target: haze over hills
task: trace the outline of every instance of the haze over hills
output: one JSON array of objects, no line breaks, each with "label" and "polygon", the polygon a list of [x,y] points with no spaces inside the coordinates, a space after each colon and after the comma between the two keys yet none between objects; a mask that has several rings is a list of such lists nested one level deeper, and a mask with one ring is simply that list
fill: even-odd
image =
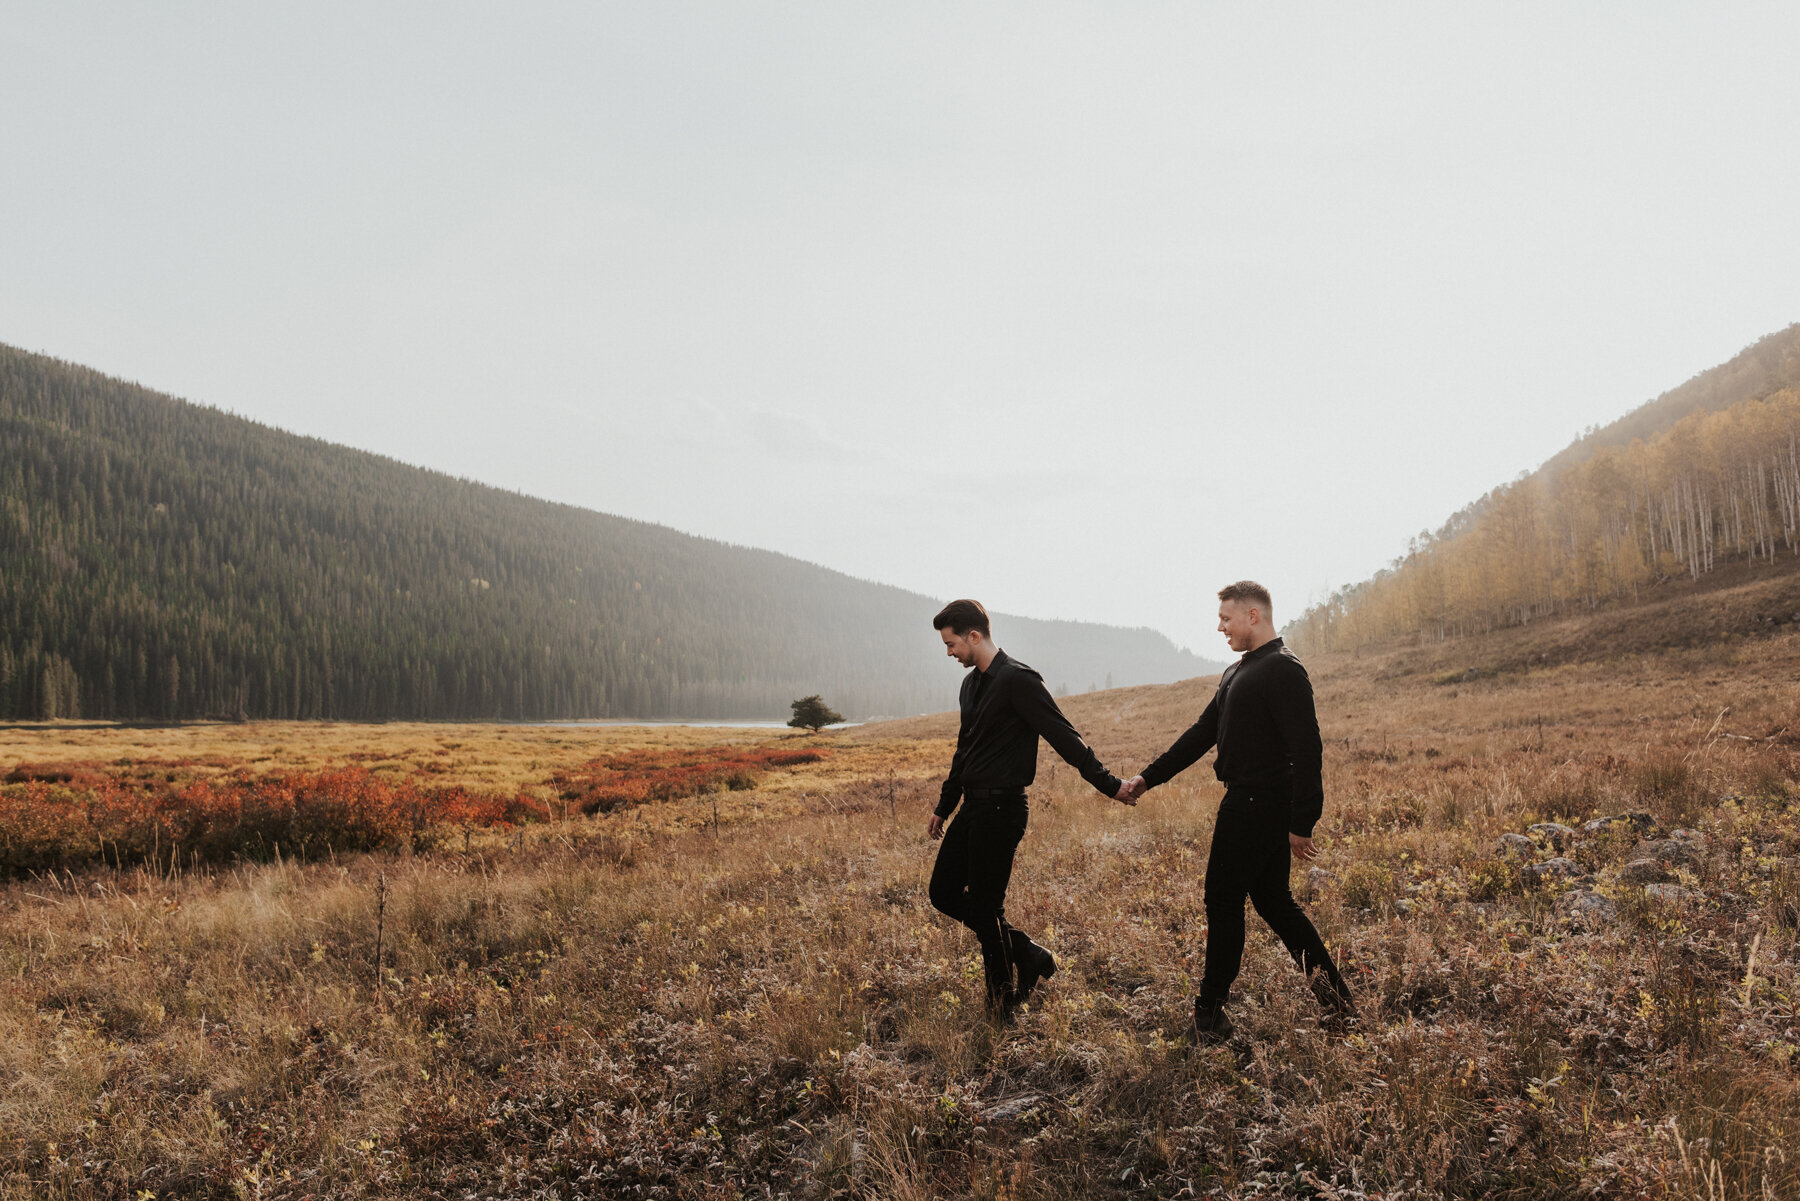
[{"label": "haze over hills", "polygon": [[1800,324],[1770,336],[1603,428],[1592,430],[1533,472],[1488,493],[1455,515],[1436,533],[1422,533],[1391,567],[1313,607],[1288,627],[1289,636],[1303,649],[1346,650],[1404,640],[1435,642],[1641,598],[1678,581],[1738,586],[1748,578],[1800,571]]},{"label": "haze over hills", "polygon": [[[940,601],[776,554],[699,538],[655,525],[530,498],[262,425],[42,356],[0,346],[0,718],[71,717],[168,720],[210,715],[356,719],[425,718],[786,717],[789,700],[815,692],[852,718],[950,707],[961,674],[945,660],[928,624]],[[1155,631],[995,615],[997,634],[1011,652],[1041,668],[1053,689],[1166,682],[1217,670]]]}]

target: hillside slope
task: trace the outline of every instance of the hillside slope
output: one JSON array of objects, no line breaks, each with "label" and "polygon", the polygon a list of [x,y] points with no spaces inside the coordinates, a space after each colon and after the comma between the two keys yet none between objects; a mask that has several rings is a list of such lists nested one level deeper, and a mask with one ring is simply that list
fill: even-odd
[{"label": "hillside slope", "polygon": [[1800,387],[1800,322],[1762,338],[1725,363],[1705,371],[1612,422],[1576,439],[1544,465],[1543,470],[1552,472],[1585,459],[1603,447],[1625,447],[1635,440],[1646,440],[1697,412],[1715,412],[1728,409],[1746,400],[1765,399],[1784,390]]},{"label": "hillside slope", "polygon": [[[0,346],[0,718],[85,717],[167,720],[219,713],[282,718],[489,718],[785,716],[790,699],[817,691],[850,716],[935,710],[952,703],[957,680],[928,629],[939,601],[778,555],[499,490],[257,424],[40,356]],[[1165,681],[1204,673],[1210,666],[1152,631],[1000,617],[1020,653],[1042,666],[1053,686]]]},{"label": "hillside slope", "polygon": [[1734,579],[1738,567],[1779,575],[1800,569],[1800,325],[1777,334],[1566,450],[1536,472],[1499,487],[1453,516],[1436,534],[1421,535],[1390,568],[1339,592],[1295,621],[1287,631],[1296,644],[1310,650],[1353,649],[1410,640],[1443,641],[1577,611],[1635,602],[1679,580]]}]

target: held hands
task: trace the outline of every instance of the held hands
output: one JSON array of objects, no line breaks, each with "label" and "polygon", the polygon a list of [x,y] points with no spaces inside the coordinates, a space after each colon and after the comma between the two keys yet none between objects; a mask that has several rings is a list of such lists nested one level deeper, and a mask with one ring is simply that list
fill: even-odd
[{"label": "held hands", "polygon": [[1129,806],[1135,806],[1146,791],[1148,787],[1141,774],[1123,781],[1115,797],[1118,801]]}]

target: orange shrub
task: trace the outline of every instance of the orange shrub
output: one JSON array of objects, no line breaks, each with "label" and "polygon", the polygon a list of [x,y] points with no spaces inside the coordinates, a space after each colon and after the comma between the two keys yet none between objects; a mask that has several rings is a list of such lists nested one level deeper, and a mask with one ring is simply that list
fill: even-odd
[{"label": "orange shrub", "polygon": [[647,748],[596,759],[571,770],[555,773],[551,782],[565,801],[577,804],[584,815],[610,811],[647,802],[673,800],[726,789],[735,790],[751,789],[767,770],[819,761],[830,753],[824,750],[729,747]]},{"label": "orange shrub", "polygon": [[147,862],[216,862],[235,858],[270,859],[277,851],[302,858],[331,852],[389,849],[420,839],[435,825],[491,826],[548,818],[547,806],[531,797],[474,794],[460,787],[422,788],[412,782],[387,780],[361,768],[252,777],[245,774],[178,785],[140,785],[96,773],[86,764],[79,770],[17,772],[26,782],[0,786],[0,875],[106,862],[122,865]]}]

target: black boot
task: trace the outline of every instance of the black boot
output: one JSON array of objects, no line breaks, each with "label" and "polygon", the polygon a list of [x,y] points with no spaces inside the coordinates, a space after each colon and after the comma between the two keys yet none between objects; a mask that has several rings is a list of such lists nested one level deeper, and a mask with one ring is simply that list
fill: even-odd
[{"label": "black boot", "polygon": [[1010,985],[991,984],[986,993],[986,1013],[991,1020],[1002,1025],[1010,1025],[1014,1020],[1020,1001],[1018,994]]},{"label": "black boot", "polygon": [[1323,1010],[1322,1020],[1327,1026],[1346,1027],[1353,1024],[1358,1015],[1346,984],[1338,974],[1319,969],[1310,973],[1308,981],[1311,990]]},{"label": "black boot", "polygon": [[1016,999],[1021,1003],[1029,1000],[1038,983],[1053,976],[1058,967],[1052,954],[1015,928],[1011,932],[1011,948],[1017,972]]},{"label": "black boot", "polygon": [[1197,1045],[1213,1045],[1224,1042],[1232,1034],[1233,1026],[1225,1012],[1223,1001],[1214,1001],[1198,997],[1195,1002],[1194,1019]]}]

